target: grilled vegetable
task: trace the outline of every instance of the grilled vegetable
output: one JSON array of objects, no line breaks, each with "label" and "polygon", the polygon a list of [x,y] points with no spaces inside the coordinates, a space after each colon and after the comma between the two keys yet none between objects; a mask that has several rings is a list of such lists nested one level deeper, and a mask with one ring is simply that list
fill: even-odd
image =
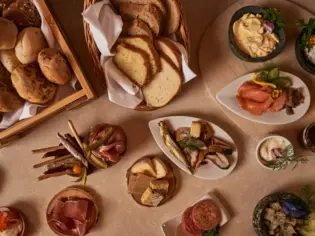
[{"label": "grilled vegetable", "polygon": [[174,140],[170,133],[168,128],[164,121],[160,121],[162,122],[159,122],[160,129],[160,133],[162,137],[165,144],[171,153],[189,169],[192,174],[194,174],[193,173],[192,169],[185,156],[181,149]]},{"label": "grilled vegetable", "polygon": [[206,158],[211,161],[221,169],[228,169],[230,166],[230,164],[228,160],[223,154],[219,153],[215,154],[217,155],[209,155],[211,154],[206,155]]},{"label": "grilled vegetable", "polygon": [[205,133],[205,139],[208,139],[213,138],[214,132],[213,128],[211,127],[209,123],[205,123],[204,125]]}]

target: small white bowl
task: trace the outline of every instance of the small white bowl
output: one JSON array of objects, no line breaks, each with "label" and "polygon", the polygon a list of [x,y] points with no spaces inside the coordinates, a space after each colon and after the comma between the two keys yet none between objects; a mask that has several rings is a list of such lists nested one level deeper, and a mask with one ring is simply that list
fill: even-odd
[{"label": "small white bowl", "polygon": [[264,164],[265,161],[260,157],[260,149],[262,144],[267,140],[273,138],[277,138],[281,139],[285,141],[286,145],[288,145],[292,144],[288,139],[282,136],[276,135],[273,135],[269,136],[265,138],[260,141],[256,148],[256,158],[259,164],[264,168],[270,170],[275,170],[271,167],[269,167]]}]

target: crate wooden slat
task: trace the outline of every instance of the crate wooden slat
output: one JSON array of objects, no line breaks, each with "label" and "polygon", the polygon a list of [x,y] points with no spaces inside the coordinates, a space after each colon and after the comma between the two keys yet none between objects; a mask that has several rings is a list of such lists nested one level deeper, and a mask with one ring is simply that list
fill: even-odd
[{"label": "crate wooden slat", "polygon": [[5,146],[11,143],[25,135],[29,130],[45,120],[61,111],[78,106],[87,101],[96,97],[95,93],[80,66],[71,46],[68,42],[66,37],[60,26],[54,16],[50,10],[49,5],[45,0],[40,0],[39,5],[43,13],[43,16],[46,20],[50,26],[53,34],[58,42],[63,53],[66,57],[74,73],[78,79],[82,88],[82,89],[78,91],[48,107],[34,117],[20,121],[15,124],[4,130],[0,131],[0,148]]}]

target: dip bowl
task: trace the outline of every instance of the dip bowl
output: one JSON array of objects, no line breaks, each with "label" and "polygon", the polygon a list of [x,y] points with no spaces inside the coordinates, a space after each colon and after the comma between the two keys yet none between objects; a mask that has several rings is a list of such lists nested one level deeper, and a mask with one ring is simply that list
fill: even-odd
[{"label": "dip bowl", "polygon": [[[302,30],[298,36],[296,40],[295,47],[295,53],[297,60],[302,68],[309,73],[314,74],[315,74],[315,64],[311,63],[307,58],[305,54],[304,49],[305,49],[301,43],[302,38],[304,33],[305,33],[305,30]],[[314,33],[315,35],[315,32]]]},{"label": "dip bowl", "polygon": [[264,142],[270,139],[275,138],[284,140],[284,141],[286,145],[290,145],[291,143],[288,139],[282,136],[277,135],[273,135],[265,138],[260,141],[256,148],[256,158],[258,163],[264,168],[270,170],[275,170],[272,167],[268,166],[268,162],[262,158],[261,158],[260,154],[260,150]]},{"label": "dip bowl", "polygon": [[239,58],[244,61],[251,62],[257,62],[255,63],[264,62],[272,59],[282,52],[285,46],[286,40],[285,32],[283,28],[276,32],[279,38],[279,42],[274,50],[268,55],[264,57],[262,57],[252,58],[252,57],[241,50],[239,48],[237,44],[234,36],[233,29],[234,22],[240,19],[243,15],[247,13],[260,14],[262,15],[264,11],[263,8],[256,6],[246,6],[236,11],[232,17],[230,22],[228,35],[229,39],[229,45],[233,53]]}]

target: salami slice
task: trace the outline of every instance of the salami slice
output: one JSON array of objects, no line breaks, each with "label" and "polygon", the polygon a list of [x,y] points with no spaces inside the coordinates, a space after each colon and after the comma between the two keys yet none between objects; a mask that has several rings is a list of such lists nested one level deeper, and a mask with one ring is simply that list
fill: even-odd
[{"label": "salami slice", "polygon": [[209,230],[217,226],[219,223],[221,219],[221,214],[219,209],[211,200],[207,199],[208,200],[203,200],[199,202],[193,207],[191,215],[194,225],[198,227],[199,229],[204,230]]},{"label": "salami slice", "polygon": [[193,208],[194,207],[190,207],[183,213],[182,218],[182,229],[187,232],[190,236],[201,236],[203,231],[196,226],[193,221],[191,217],[192,212]]}]

